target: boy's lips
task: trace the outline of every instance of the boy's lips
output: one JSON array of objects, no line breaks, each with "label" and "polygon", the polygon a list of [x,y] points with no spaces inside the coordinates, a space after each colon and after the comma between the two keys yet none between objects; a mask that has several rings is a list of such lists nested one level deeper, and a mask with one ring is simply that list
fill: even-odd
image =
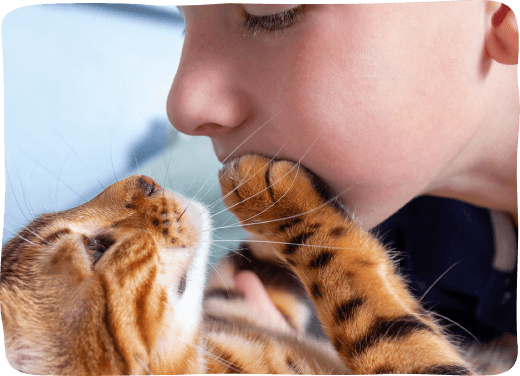
[{"label": "boy's lips", "polygon": [[248,151],[239,150],[241,151],[234,151],[233,149],[229,149],[221,146],[213,142],[214,151],[216,156],[218,160],[222,163],[228,162],[231,158],[235,158],[248,153],[246,152]]},{"label": "boy's lips", "polygon": [[212,144],[214,149],[215,155],[216,155],[218,160],[222,163],[225,161],[229,154],[221,145],[212,138]]},{"label": "boy's lips", "polygon": [[219,162],[224,163],[228,159],[230,159],[226,157],[228,156],[222,153],[216,153],[217,159],[218,157]]}]

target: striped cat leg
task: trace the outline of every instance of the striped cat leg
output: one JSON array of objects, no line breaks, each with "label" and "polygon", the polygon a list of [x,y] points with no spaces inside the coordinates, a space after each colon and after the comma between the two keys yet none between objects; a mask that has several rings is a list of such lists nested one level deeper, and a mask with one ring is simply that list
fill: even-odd
[{"label": "striped cat leg", "polygon": [[376,239],[362,230],[314,175],[302,167],[287,161],[277,161],[266,166],[266,158],[249,155],[233,161],[223,170],[221,184],[224,196],[233,191],[225,200],[226,204],[242,223],[245,229],[254,234],[253,242],[270,243],[274,252],[289,265],[302,282],[313,301],[325,331],[347,366],[355,373],[418,373],[441,374],[470,374],[471,370],[437,324],[410,294],[385,250]]}]

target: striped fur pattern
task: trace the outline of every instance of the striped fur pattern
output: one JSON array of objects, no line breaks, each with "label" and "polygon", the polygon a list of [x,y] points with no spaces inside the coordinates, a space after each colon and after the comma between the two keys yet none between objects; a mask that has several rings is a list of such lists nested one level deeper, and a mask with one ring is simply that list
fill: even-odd
[{"label": "striped fur pattern", "polygon": [[[8,360],[17,370],[39,374],[121,374],[264,373],[304,374],[393,373],[469,374],[474,372],[436,322],[409,293],[386,251],[374,238],[362,230],[313,174],[293,162],[248,155],[231,161],[220,173],[224,202],[252,235],[239,252],[223,258],[205,285],[210,226],[209,215],[202,206],[159,187],[156,182],[146,176],[135,176],[114,184],[88,203],[64,212],[42,215],[2,248],[0,299]],[[233,276],[244,270],[253,271],[260,277],[270,298],[284,319],[277,321],[255,310],[233,286]],[[318,338],[307,334],[313,306],[323,326],[324,337]]]},{"label": "striped fur pattern", "polygon": [[131,374],[199,372],[201,366],[197,348],[201,335],[200,325],[203,283],[209,242],[209,216],[203,207],[161,188],[150,177],[134,176],[112,185],[88,203],[67,211],[44,215],[34,221],[2,248],[0,291],[1,310],[8,361],[15,369],[31,374]]},{"label": "striped fur pattern", "polygon": [[[280,258],[298,278],[312,300],[327,336],[344,365],[354,373],[418,373],[441,374],[471,374],[472,370],[433,319],[409,293],[404,282],[396,272],[391,259],[377,240],[359,228],[339,202],[335,201],[326,188],[314,175],[300,166],[288,161],[273,161],[259,156],[249,155],[232,162],[223,170],[221,184],[226,204],[241,222],[244,228],[252,234],[251,244],[268,244],[271,252]],[[301,365],[303,373],[315,373],[309,367],[313,360],[304,361],[290,353],[286,353],[286,364],[294,361]],[[337,374],[341,369],[328,369]]]}]

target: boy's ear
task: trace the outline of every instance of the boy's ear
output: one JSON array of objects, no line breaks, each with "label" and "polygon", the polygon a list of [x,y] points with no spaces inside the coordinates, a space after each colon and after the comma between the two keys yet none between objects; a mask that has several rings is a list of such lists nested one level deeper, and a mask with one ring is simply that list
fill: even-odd
[{"label": "boy's ear", "polygon": [[491,15],[491,26],[486,39],[485,46],[489,57],[501,64],[518,64],[519,46],[519,41],[518,26],[513,11],[506,5],[494,2],[488,2],[488,14]]}]

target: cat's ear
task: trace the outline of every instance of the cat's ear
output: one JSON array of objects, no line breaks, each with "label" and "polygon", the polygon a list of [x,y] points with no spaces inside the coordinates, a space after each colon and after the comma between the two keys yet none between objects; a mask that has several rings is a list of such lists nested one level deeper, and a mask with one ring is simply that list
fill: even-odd
[{"label": "cat's ear", "polygon": [[491,22],[487,31],[485,46],[488,56],[499,63],[511,65],[518,64],[519,44],[518,25],[513,11],[506,5],[495,2],[488,2],[487,7],[487,19]]}]

